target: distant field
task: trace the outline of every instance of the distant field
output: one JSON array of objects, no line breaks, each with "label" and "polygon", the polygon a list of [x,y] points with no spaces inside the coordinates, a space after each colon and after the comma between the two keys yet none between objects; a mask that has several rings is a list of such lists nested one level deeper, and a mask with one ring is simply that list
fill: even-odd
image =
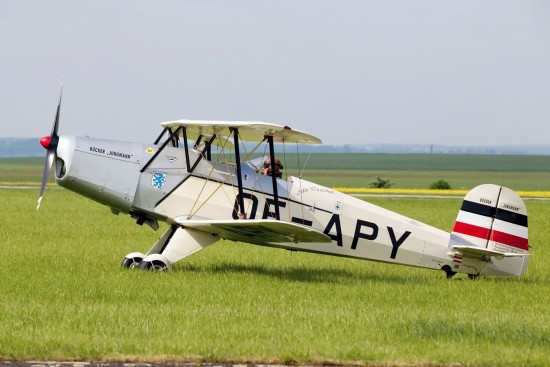
[{"label": "distant field", "polygon": [[[0,360],[55,360],[167,362],[182,361],[211,362],[428,366],[547,366],[550,353],[550,231],[550,202],[528,200],[530,243],[534,246],[528,272],[520,278],[481,278],[474,282],[461,275],[450,281],[445,280],[444,272],[260,247],[227,241],[222,241],[176,264],[172,273],[161,274],[119,269],[123,256],[130,251],[146,251],[161,233],[137,225],[127,216],[113,216],[107,208],[65,190],[47,190],[40,212],[35,210],[38,190],[0,189],[0,212],[4,213],[0,226],[2,262],[0,274]],[[448,231],[452,228],[461,199],[376,198],[369,201]]]},{"label": "distant field", "polygon": [[369,183],[375,181],[377,177],[389,178],[394,185],[394,188],[426,189],[434,182],[441,179],[446,180],[453,189],[470,189],[480,184],[491,183],[505,186],[517,190],[535,191],[540,190],[550,190],[550,172],[476,171],[439,171],[387,170],[305,170],[304,178],[328,187],[369,187]]},{"label": "distant field", "polygon": [[[444,171],[492,171],[515,172],[550,172],[550,156],[520,155],[489,155],[467,154],[380,154],[317,153],[311,154],[301,153],[297,156],[296,151],[289,151],[285,153],[276,153],[287,168],[305,167],[306,170],[368,170],[375,171],[388,170],[392,171],[399,170]],[[226,155],[224,159],[233,159],[233,156]],[[252,157],[262,156],[255,153]]]},{"label": "distant field", "polygon": [[[359,154],[313,154],[309,157],[300,156],[300,167],[307,162],[305,170],[297,171],[298,163],[294,155],[289,154],[285,156],[281,155],[281,159],[286,161],[287,175],[298,176],[301,172],[303,178],[328,187],[369,187],[369,183],[375,180],[377,176],[390,179],[395,188],[427,189],[432,183],[440,179],[446,180],[453,189],[470,189],[482,183],[492,183],[506,186],[515,190],[536,191],[550,190],[550,156],[469,155]],[[24,183],[38,185],[41,180],[44,158],[0,158],[0,184]],[[53,182],[52,174],[49,182]]]},{"label": "distant field", "polygon": [[[329,187],[366,187],[378,177],[389,178],[396,188],[427,188],[434,182],[441,179],[446,180],[454,189],[470,189],[482,183],[492,183],[506,186],[518,190],[550,190],[550,156],[465,155],[388,154],[311,154],[302,176],[307,179]],[[296,161],[290,159],[288,167],[296,167]],[[289,174],[298,175],[298,170],[292,170]],[[301,163],[305,162],[307,156],[301,158]]]},{"label": "distant field", "polygon": [[287,161],[288,167],[294,167],[303,166],[307,160],[306,171],[310,169],[351,170],[367,170],[378,171],[387,170],[394,171],[398,170],[443,171],[485,171],[518,172],[550,172],[550,156],[506,155],[423,154],[311,154],[308,160],[308,155],[300,154],[300,165],[298,165],[296,155],[290,153],[285,155],[279,155],[280,160]]},{"label": "distant field", "polygon": [[[19,183],[23,183],[40,184],[42,177],[45,157],[39,158],[33,157],[31,158],[0,158],[0,184]],[[54,182],[53,173],[50,177],[50,182]]]}]

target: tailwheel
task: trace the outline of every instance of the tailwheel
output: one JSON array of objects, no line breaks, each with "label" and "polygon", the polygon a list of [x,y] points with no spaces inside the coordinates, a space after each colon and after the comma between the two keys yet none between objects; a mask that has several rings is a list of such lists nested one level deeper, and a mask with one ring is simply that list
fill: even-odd
[{"label": "tailwheel", "polygon": [[171,263],[167,258],[162,255],[158,254],[153,254],[145,257],[141,263],[139,267],[143,270],[156,271],[171,271]]},{"label": "tailwheel", "polygon": [[136,252],[126,255],[121,265],[122,268],[131,269],[135,268],[139,268],[142,261],[145,256],[144,254],[137,252]]},{"label": "tailwheel", "polygon": [[446,273],[446,277],[447,279],[451,279],[456,273],[457,272],[453,271],[449,265],[446,265],[441,268],[441,270],[442,270]]}]

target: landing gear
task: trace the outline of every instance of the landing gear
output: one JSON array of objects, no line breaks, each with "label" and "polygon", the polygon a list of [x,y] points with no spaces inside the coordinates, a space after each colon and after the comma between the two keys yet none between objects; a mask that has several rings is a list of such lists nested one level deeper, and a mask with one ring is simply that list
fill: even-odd
[{"label": "landing gear", "polygon": [[144,254],[138,252],[134,252],[125,256],[125,257],[121,265],[123,269],[124,268],[128,269],[139,268],[142,261],[145,256]]},{"label": "landing gear", "polygon": [[473,280],[477,280],[479,278],[479,274],[468,274],[468,279]]},{"label": "landing gear", "polygon": [[165,232],[155,243],[151,249],[144,255],[140,253],[131,253],[127,255],[122,263],[123,268],[139,268],[143,270],[156,271],[170,271],[172,268],[172,264],[202,249],[219,240],[219,237],[192,230],[188,230],[172,224]]},{"label": "landing gear", "polygon": [[156,271],[170,271],[172,266],[169,260],[164,256],[160,254],[152,254],[145,257],[141,263],[139,267],[143,270]]},{"label": "landing gear", "polygon": [[457,273],[454,271],[452,271],[451,267],[448,265],[446,265],[441,268],[446,274],[446,278],[449,279],[453,278],[453,276]]},{"label": "landing gear", "polygon": [[143,270],[158,271],[167,271],[171,270],[171,264],[169,260],[164,256],[160,254],[152,254],[147,256],[143,254],[138,252],[127,254],[121,264],[122,268],[129,269],[139,268]]}]

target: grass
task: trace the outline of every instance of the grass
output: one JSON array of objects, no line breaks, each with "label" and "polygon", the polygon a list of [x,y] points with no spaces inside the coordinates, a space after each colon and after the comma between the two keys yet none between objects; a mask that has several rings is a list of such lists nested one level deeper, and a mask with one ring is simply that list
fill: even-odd
[{"label": "grass", "polygon": [[[530,218],[530,242],[535,246],[528,273],[518,278],[485,278],[472,282],[461,276],[448,282],[442,272],[349,259],[286,251],[230,242],[218,243],[176,264],[172,273],[159,274],[119,269],[124,254],[134,251],[145,252],[160,234],[135,225],[129,217],[111,215],[108,209],[64,190],[47,190],[40,212],[34,211],[38,190],[0,189],[0,211],[4,213],[0,228],[3,264],[0,272],[0,359],[19,360],[81,360],[157,362],[162,361],[363,364],[373,363],[392,365],[546,366],[550,352],[550,279],[547,223],[550,219],[550,203],[543,201],[527,201]],[[461,203],[460,199],[376,198],[368,201],[450,231]]]}]

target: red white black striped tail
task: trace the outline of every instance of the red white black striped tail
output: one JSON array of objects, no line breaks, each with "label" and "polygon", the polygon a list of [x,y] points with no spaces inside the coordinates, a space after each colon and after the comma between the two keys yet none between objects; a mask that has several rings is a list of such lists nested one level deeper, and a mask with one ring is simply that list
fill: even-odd
[{"label": "red white black striped tail", "polygon": [[466,195],[452,231],[450,247],[459,246],[473,246],[505,254],[526,254],[529,248],[528,239],[528,230],[527,211],[523,200],[513,191],[507,188],[495,185],[487,184],[475,187]]}]

